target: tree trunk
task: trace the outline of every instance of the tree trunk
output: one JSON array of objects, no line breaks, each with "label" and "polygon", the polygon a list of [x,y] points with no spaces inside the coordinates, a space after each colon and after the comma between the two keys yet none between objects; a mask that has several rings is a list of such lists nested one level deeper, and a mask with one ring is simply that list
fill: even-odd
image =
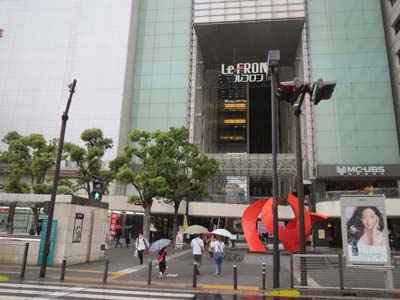
[{"label": "tree trunk", "polygon": [[175,238],[177,234],[178,226],[178,216],[179,204],[181,203],[174,202],[174,212],[172,228],[172,232],[173,236],[172,235],[173,243],[175,242]]},{"label": "tree trunk", "polygon": [[30,232],[32,232],[32,236],[33,235],[38,232],[39,214],[40,214],[41,203],[35,203],[33,207],[31,207],[31,208],[33,215],[31,226],[31,228]]},{"label": "tree trunk", "polygon": [[150,242],[150,227],[151,209],[151,204],[147,204],[149,205],[144,206],[144,212],[143,229],[143,234],[146,239]]},{"label": "tree trunk", "polygon": [[7,222],[7,226],[6,228],[7,234],[13,234],[14,227],[13,226],[14,219],[16,207],[17,206],[17,202],[15,201],[13,202],[11,202],[9,206],[8,218]]}]

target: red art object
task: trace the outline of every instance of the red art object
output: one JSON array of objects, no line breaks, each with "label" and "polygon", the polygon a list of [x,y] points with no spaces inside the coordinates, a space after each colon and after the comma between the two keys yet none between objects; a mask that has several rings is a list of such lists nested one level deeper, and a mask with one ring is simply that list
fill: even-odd
[{"label": "red art object", "polygon": [[[260,239],[256,228],[256,224],[259,214],[261,213],[262,222],[266,229],[271,233],[273,232],[273,216],[272,212],[273,198],[265,198],[257,201],[251,204],[244,212],[242,216],[242,224],[244,233],[249,246],[249,250],[253,252],[265,252],[266,250]],[[288,194],[288,204],[291,206],[295,216],[285,227],[279,227],[279,239],[287,251],[294,252],[299,251],[299,224],[298,217],[299,215],[298,200],[293,194]],[[304,209],[305,237],[307,240],[311,232],[311,223],[314,222],[326,220],[328,218],[324,215],[313,213],[309,213],[305,207]],[[282,202],[281,198],[278,199],[278,205]]]}]

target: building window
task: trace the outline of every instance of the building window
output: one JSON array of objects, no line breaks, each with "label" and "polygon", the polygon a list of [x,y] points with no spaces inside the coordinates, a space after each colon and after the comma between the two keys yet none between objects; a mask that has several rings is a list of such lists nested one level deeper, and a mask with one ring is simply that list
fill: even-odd
[{"label": "building window", "polygon": [[390,0],[391,5],[394,6],[397,0]]},{"label": "building window", "polygon": [[397,18],[397,19],[393,26],[395,30],[396,35],[400,30],[400,18]]}]

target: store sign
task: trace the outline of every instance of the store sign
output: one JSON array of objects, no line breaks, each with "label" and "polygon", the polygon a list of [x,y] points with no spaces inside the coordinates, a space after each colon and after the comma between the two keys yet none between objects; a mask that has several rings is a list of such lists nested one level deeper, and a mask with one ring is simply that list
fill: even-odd
[{"label": "store sign", "polygon": [[336,171],[338,175],[343,176],[347,175],[348,176],[356,175],[359,176],[361,175],[365,176],[374,175],[372,176],[381,175],[385,175],[385,167],[383,166],[357,166],[346,165],[342,166],[336,166]]},{"label": "store sign", "polygon": [[234,75],[234,82],[242,83],[249,82],[261,82],[267,80],[268,76],[268,62],[256,62],[254,63],[238,63],[235,65],[229,65],[225,66],[225,64],[221,64],[221,74],[226,75]]},{"label": "store sign", "polygon": [[378,165],[369,165],[317,165],[317,176],[321,178],[348,178],[357,177],[361,178],[366,177],[373,177],[398,178],[398,174],[400,174],[400,165],[392,165],[386,164]]},{"label": "store sign", "polygon": [[119,213],[115,212],[112,212],[110,218],[110,223],[109,230],[110,234],[115,234],[116,230],[116,226],[118,222],[119,217]]}]

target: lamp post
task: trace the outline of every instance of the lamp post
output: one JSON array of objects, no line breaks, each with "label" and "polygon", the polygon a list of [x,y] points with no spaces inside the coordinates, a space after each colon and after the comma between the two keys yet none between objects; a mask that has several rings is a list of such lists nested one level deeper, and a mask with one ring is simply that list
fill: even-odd
[{"label": "lamp post", "polygon": [[50,240],[54,210],[56,195],[58,187],[60,168],[63,147],[66,127],[66,125],[68,118],[68,114],[72,99],[73,94],[75,91],[77,81],[75,78],[72,83],[68,85],[69,89],[69,97],[67,103],[66,108],[62,116],[62,123],[60,133],[57,156],[55,166],[54,178],[53,181],[51,197],[49,205],[48,219],[47,224],[45,240],[42,259],[41,263],[40,274],[40,278],[44,278],[46,274],[47,260],[50,250]]},{"label": "lamp post", "polygon": [[277,79],[279,70],[280,50],[269,50],[268,53],[268,66],[270,70],[271,74],[271,115],[272,155],[272,181],[273,203],[273,288],[280,288],[279,278],[280,266],[280,261],[278,227],[278,194],[277,161],[277,127],[276,104],[276,99]]}]

